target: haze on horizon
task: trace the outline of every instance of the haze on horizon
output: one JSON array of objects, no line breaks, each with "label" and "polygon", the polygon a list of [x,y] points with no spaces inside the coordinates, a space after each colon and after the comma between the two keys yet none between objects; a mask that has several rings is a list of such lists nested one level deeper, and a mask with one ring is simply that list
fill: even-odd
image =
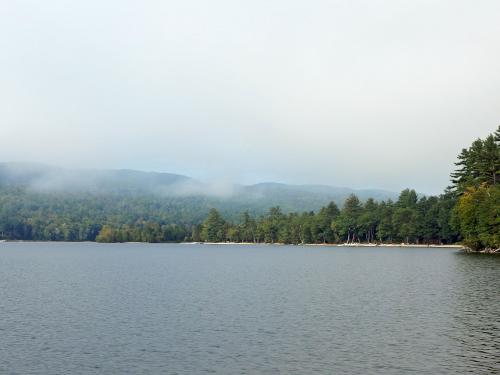
[{"label": "haze on horizon", "polygon": [[274,181],[302,184],[316,183],[357,188],[380,188],[396,191],[409,186],[423,193],[439,193],[447,184],[457,154],[474,140],[495,130],[500,121],[500,2],[495,0],[475,2],[455,1],[266,1],[239,2],[226,0],[142,1],[117,0],[76,2],[27,0],[4,2],[0,7],[0,81],[0,161],[34,161],[66,167],[93,168],[127,168],[177,173],[204,179],[221,179],[242,183]]}]

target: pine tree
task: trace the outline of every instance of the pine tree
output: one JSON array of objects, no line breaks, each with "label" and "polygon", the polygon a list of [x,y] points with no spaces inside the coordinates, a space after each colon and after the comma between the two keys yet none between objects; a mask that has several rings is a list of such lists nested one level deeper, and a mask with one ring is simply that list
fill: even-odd
[{"label": "pine tree", "polygon": [[485,183],[488,185],[494,185],[500,181],[499,177],[500,171],[500,149],[499,145],[495,141],[494,135],[490,135],[484,140],[481,151],[481,154],[477,164],[479,172],[478,181],[480,183]]},{"label": "pine tree", "polygon": [[417,210],[416,210],[418,198],[415,190],[405,189],[401,193],[396,204],[396,208],[393,217],[393,226],[398,237],[405,242],[409,243],[411,238],[415,238],[417,233]]},{"label": "pine tree", "polygon": [[214,242],[220,242],[225,241],[225,222],[218,211],[213,207],[209,212],[207,217],[202,225],[201,238],[203,241]]},{"label": "pine tree", "polygon": [[334,202],[330,202],[326,207],[321,208],[316,217],[316,232],[319,240],[324,243],[330,243],[335,240],[335,236],[334,232],[331,227],[333,221],[340,213],[340,212],[337,206]]},{"label": "pine tree", "polygon": [[388,200],[387,202],[382,202],[379,206],[379,214],[380,220],[379,224],[377,228],[377,237],[380,242],[392,242],[394,237],[393,223],[393,217],[394,205],[392,201]]},{"label": "pine tree", "polygon": [[362,208],[359,199],[355,194],[351,194],[346,200],[340,214],[335,221],[333,227],[340,235],[346,237],[347,243],[354,242],[359,240],[359,235],[358,231],[359,227],[359,217],[362,212]]},{"label": "pine tree", "polygon": [[493,133],[483,140],[477,138],[467,150],[463,149],[456,164],[460,167],[452,175],[452,181],[454,185],[451,189],[459,199],[449,218],[450,227],[457,228],[466,244],[474,249],[499,246],[500,220],[499,184],[500,180],[500,127]]},{"label": "pine tree", "polygon": [[252,218],[247,210],[243,214],[242,222],[241,227],[241,240],[245,242],[256,242],[256,223],[254,219]]},{"label": "pine tree", "polygon": [[397,202],[396,201],[396,205],[397,207],[406,208],[415,208],[418,200],[418,198],[417,194],[415,190],[406,189],[401,192]]},{"label": "pine tree", "polygon": [[464,148],[461,152],[457,157],[458,161],[454,163],[458,168],[453,172],[451,174],[451,181],[453,185],[451,188],[451,190],[457,193],[461,193],[469,183],[471,176],[469,156],[469,150]]},{"label": "pine tree", "polygon": [[375,240],[376,229],[379,222],[379,218],[378,205],[371,197],[365,203],[361,214],[359,218],[359,222],[360,230],[364,233],[365,239],[368,243],[374,242]]}]

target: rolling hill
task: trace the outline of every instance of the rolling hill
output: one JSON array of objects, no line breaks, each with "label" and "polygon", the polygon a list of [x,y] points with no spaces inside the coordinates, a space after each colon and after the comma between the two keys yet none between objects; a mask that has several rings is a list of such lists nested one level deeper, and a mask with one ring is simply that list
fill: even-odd
[{"label": "rolling hill", "polygon": [[249,185],[222,185],[202,182],[187,176],[177,174],[128,170],[67,169],[32,163],[0,163],[0,187],[8,188],[21,187],[32,193],[43,194],[76,194],[80,193],[101,195],[122,195],[132,197],[146,196],[163,200],[176,201],[180,204],[198,204],[201,210],[206,210],[210,207],[216,207],[229,214],[246,210],[258,215],[273,206],[279,206],[285,211],[305,211],[316,210],[333,200],[339,207],[350,194],[356,194],[362,201],[371,198],[378,200],[396,199],[398,194],[389,191],[373,189],[358,190],[349,188],[320,185],[294,185],[272,182]]}]

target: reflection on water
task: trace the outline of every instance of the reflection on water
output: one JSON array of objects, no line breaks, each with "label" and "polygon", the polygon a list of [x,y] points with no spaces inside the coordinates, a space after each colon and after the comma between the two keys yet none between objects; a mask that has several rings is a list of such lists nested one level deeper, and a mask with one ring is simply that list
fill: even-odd
[{"label": "reflection on water", "polygon": [[454,301],[453,322],[453,329],[449,336],[456,342],[457,354],[472,373],[479,367],[486,372],[500,371],[500,282],[500,259],[499,255],[457,253],[455,257],[456,261],[456,271],[454,279],[456,287],[453,294]]},{"label": "reflection on water", "polygon": [[392,248],[319,248],[288,246],[229,246],[119,244],[5,243],[0,245],[0,373],[14,374],[67,373],[143,374],[150,373],[183,374],[213,373],[226,374],[298,374],[321,373],[357,374],[491,374],[499,371],[498,356],[500,349],[500,256],[460,254],[456,250]]}]

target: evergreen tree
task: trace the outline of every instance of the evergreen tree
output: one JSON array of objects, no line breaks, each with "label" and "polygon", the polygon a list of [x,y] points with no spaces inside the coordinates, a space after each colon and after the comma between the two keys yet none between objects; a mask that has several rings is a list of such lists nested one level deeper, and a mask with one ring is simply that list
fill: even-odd
[{"label": "evergreen tree", "polygon": [[415,239],[417,234],[417,223],[418,217],[416,208],[418,199],[415,190],[405,189],[401,193],[395,206],[396,206],[393,216],[393,225],[395,232],[399,239],[409,244],[410,239]]},{"label": "evergreen tree", "polygon": [[379,223],[377,229],[377,234],[376,236],[380,242],[387,242],[392,243],[394,238],[393,217],[394,206],[393,201],[389,200],[386,202],[382,202],[379,206]]},{"label": "evergreen tree", "polygon": [[256,232],[256,223],[254,219],[252,218],[247,210],[243,214],[241,228],[240,233],[241,231],[241,240],[245,242],[255,242],[257,241]]},{"label": "evergreen tree", "polygon": [[489,135],[484,141],[482,145],[481,154],[479,160],[477,161],[478,171],[478,183],[485,183],[488,185],[494,185],[500,182],[499,176],[500,174],[500,149],[499,145],[495,141],[494,135]]},{"label": "evergreen tree", "polygon": [[472,175],[469,157],[469,153],[468,149],[463,148],[461,152],[457,157],[458,161],[454,163],[458,168],[453,172],[451,174],[451,181],[453,185],[449,189],[459,194],[464,191],[465,187],[466,186],[471,184]]},{"label": "evergreen tree", "polygon": [[441,242],[439,239],[439,227],[438,223],[439,211],[439,201],[437,197],[423,197],[418,200],[416,209],[417,215],[417,222],[416,226],[417,238],[417,242],[423,242],[428,244],[432,242]]},{"label": "evergreen tree", "polygon": [[225,220],[221,216],[219,212],[215,208],[211,208],[206,219],[202,224],[201,237],[202,241],[213,242],[221,242],[225,241]]},{"label": "evergreen tree", "polygon": [[359,218],[362,212],[362,208],[359,200],[357,196],[352,193],[346,200],[340,214],[336,219],[333,224],[333,229],[337,231],[341,237],[345,238],[347,243],[359,241]]},{"label": "evergreen tree", "polygon": [[339,209],[334,202],[330,202],[326,207],[321,208],[316,217],[316,231],[318,240],[323,243],[333,243],[335,240],[335,234],[332,228],[332,224],[335,219],[340,213]]},{"label": "evergreen tree", "polygon": [[455,227],[453,223],[453,219],[452,214],[453,208],[456,204],[457,200],[456,196],[452,193],[448,191],[443,194],[439,197],[438,206],[437,219],[438,235],[439,241],[444,243],[449,244],[457,242],[460,240],[460,236],[459,231]]},{"label": "evergreen tree", "polygon": [[191,236],[191,240],[195,242],[199,242],[202,241],[201,235],[202,227],[201,225],[193,225],[192,228]]},{"label": "evergreen tree", "polygon": [[378,205],[374,200],[375,199],[369,198],[366,202],[363,207],[363,209],[358,221],[359,225],[361,231],[364,235],[366,242],[370,243],[375,241],[376,237],[376,230],[380,220],[380,215]]},{"label": "evergreen tree", "polygon": [[479,249],[485,247],[498,247],[498,233],[500,229],[499,213],[500,205],[498,198],[500,167],[500,146],[499,142],[500,126],[494,134],[489,135],[485,140],[478,139],[464,152],[459,155],[459,162],[460,168],[452,174],[452,186],[451,190],[459,198],[449,218],[450,227],[458,230],[468,246],[474,249]]},{"label": "evergreen tree", "polygon": [[412,189],[405,189],[400,193],[397,203],[396,201],[396,206],[398,207],[405,208],[409,208],[413,209],[416,208],[417,203],[418,199],[417,193]]}]

